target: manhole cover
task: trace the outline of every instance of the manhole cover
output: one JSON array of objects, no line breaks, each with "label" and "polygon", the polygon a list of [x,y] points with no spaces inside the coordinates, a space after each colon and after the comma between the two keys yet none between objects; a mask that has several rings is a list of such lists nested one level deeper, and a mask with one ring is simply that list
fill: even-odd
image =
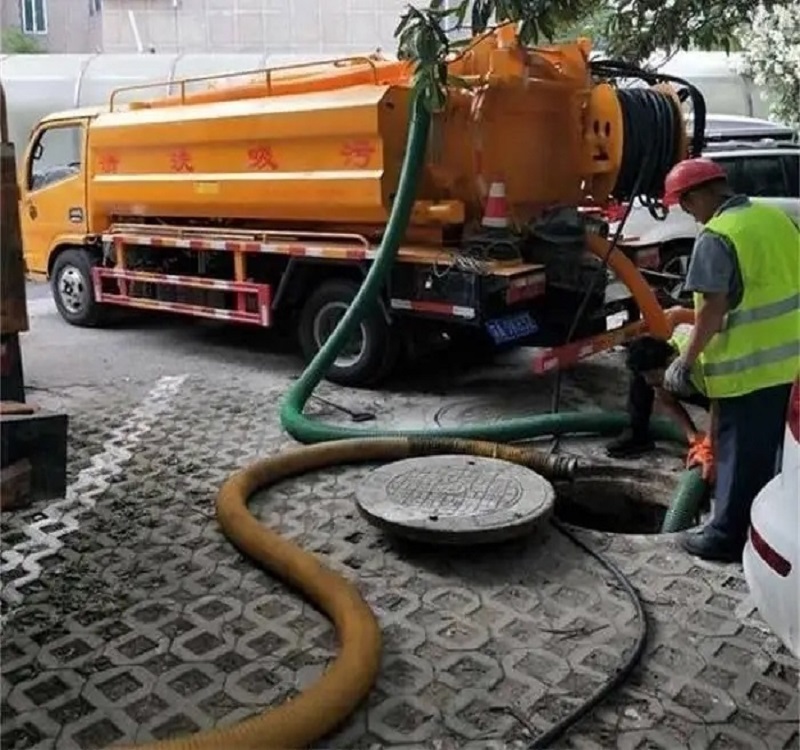
[{"label": "manhole cover", "polygon": [[359,486],[356,492],[357,506],[370,522],[391,532],[414,539],[454,544],[472,544],[478,542],[492,542],[525,534],[535,525],[549,517],[554,505],[555,493],[549,481],[529,469],[501,460],[459,455],[438,456],[409,459],[382,466],[370,474]]},{"label": "manhole cover", "polygon": [[520,403],[519,399],[515,400],[509,396],[503,397],[497,395],[493,398],[471,399],[450,403],[439,408],[434,415],[434,422],[439,427],[448,427],[474,423],[494,423],[527,413],[536,414],[542,411],[541,398],[537,403],[532,399],[527,399]]}]

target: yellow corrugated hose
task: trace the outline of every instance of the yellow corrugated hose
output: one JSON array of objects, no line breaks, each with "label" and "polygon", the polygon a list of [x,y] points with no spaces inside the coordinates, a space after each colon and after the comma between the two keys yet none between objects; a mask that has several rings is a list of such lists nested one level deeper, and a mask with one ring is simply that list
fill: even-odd
[{"label": "yellow corrugated hose", "polygon": [[292,450],[257,462],[233,474],[221,488],[217,500],[217,517],[225,534],[237,548],[288,584],[298,589],[331,619],[337,631],[340,645],[337,657],[320,679],[298,696],[273,709],[229,727],[211,730],[190,736],[138,745],[136,750],[294,750],[307,747],[337,727],[367,695],[378,674],[381,650],[381,634],[376,618],[354,585],[321,563],[317,558],[263,525],[249,512],[247,504],[254,494],[290,477],[337,464],[393,459],[408,452],[407,440],[370,441],[368,448],[360,441],[346,441]]},{"label": "yellow corrugated hose", "polygon": [[224,533],[237,548],[288,584],[296,588],[330,618],[336,629],[339,640],[339,652],[333,663],[318,681],[298,696],[273,709],[229,727],[206,731],[191,736],[137,745],[135,750],[295,750],[306,748],[335,729],[353,712],[367,695],[378,675],[381,653],[380,625],[354,585],[321,563],[317,558],[263,525],[248,510],[248,503],[253,495],[291,477],[338,465],[399,460],[413,456],[455,453],[494,457],[527,466],[553,478],[565,477],[574,471],[574,460],[548,456],[535,448],[453,439],[370,438],[336,441],[293,449],[259,461],[233,474],[222,487],[217,498],[217,517]]}]

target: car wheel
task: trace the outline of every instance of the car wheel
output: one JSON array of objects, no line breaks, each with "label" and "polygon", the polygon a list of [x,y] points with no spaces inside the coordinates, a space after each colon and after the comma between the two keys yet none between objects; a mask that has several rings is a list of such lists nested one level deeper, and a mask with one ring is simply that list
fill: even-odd
[{"label": "car wheel", "polygon": [[[378,306],[362,321],[327,373],[325,379],[339,384],[354,387],[364,387],[373,385],[387,376],[394,368],[399,350],[392,330]],[[331,280],[323,283],[313,292],[303,307],[298,328],[298,337],[305,360],[310,362],[329,337],[357,294],[359,286],[350,280]]]},{"label": "car wheel", "polygon": [[692,294],[684,289],[693,246],[691,243],[676,243],[665,246],[662,250],[659,268],[660,273],[673,275],[675,279],[666,281],[662,291],[672,302],[684,307],[693,307]]},{"label": "car wheel", "polygon": [[56,258],[51,275],[51,288],[56,306],[62,317],[72,325],[82,327],[99,327],[104,320],[105,307],[95,301],[91,272],[94,262],[88,252],[78,249],[69,249],[64,251]]}]

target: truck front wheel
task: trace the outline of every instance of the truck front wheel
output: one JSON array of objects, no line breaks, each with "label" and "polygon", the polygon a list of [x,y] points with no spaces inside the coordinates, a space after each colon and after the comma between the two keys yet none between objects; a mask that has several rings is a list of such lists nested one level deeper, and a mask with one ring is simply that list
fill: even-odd
[{"label": "truck front wheel", "polygon": [[[325,376],[330,382],[353,387],[364,387],[374,385],[392,370],[398,354],[397,338],[380,310],[377,306],[359,325]],[[305,360],[310,362],[331,334],[357,294],[358,284],[348,280],[331,280],[323,283],[312,293],[302,308],[298,330],[299,341]]]},{"label": "truck front wheel", "polygon": [[88,252],[78,249],[69,249],[64,251],[56,258],[51,275],[51,287],[56,307],[63,318],[70,324],[81,327],[96,327],[102,324],[104,310],[103,306],[96,302],[94,296],[91,273],[93,262]]}]

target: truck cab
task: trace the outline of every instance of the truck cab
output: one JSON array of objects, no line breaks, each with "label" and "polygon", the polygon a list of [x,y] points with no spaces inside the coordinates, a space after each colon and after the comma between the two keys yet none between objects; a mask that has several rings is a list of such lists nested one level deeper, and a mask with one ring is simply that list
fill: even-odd
[{"label": "truck cab", "polygon": [[20,193],[20,217],[25,244],[25,259],[28,273],[35,276],[47,276],[52,269],[53,261],[61,248],[83,246],[89,232],[87,204],[88,171],[86,167],[87,153],[88,123],[100,110],[93,108],[58,113],[44,118],[34,129],[20,169],[19,179]]}]

